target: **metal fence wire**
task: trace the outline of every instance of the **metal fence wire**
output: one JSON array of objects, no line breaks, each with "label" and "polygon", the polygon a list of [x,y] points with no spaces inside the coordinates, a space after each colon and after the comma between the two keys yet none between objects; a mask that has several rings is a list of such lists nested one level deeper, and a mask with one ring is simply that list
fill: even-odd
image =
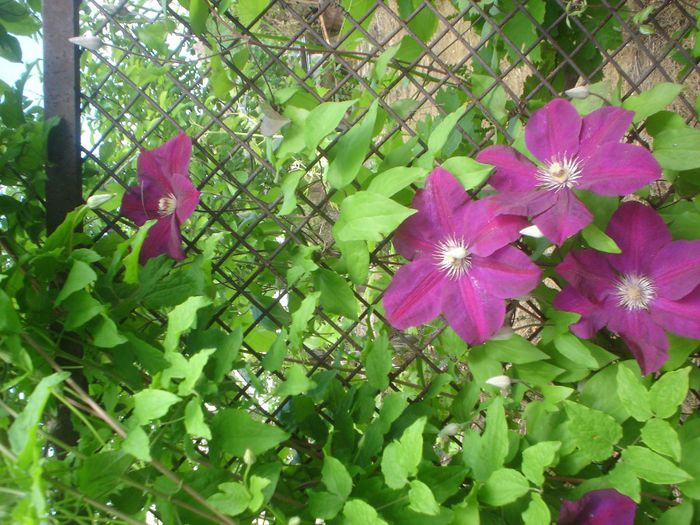
[{"label": "metal fence wire", "polygon": [[[463,365],[453,356],[437,354],[430,345],[437,337],[449,337],[438,322],[409,334],[391,329],[376,306],[398,263],[389,237],[371,245],[369,280],[352,288],[361,309],[355,319],[316,309],[307,334],[278,370],[262,363],[279,330],[290,327],[291,315],[308,296],[294,275],[300,264],[334,268],[340,255],[331,231],[338,214],[338,195],[322,176],[338,141],[364,117],[366,110],[342,121],[333,140],[318,148],[313,159],[299,157],[279,164],[269,151],[281,137],[273,125],[282,118],[275,109],[294,96],[311,106],[358,96],[377,103],[386,115],[380,134],[375,135],[365,163],[371,167],[409,165],[427,151],[426,128],[465,102],[468,106],[455,140],[470,157],[499,138],[510,143],[519,115],[535,110],[537,101],[552,98],[577,85],[601,86],[624,99],[664,81],[686,85],[673,108],[694,124],[700,70],[691,48],[695,5],[681,0],[646,2],[640,0],[562,1],[395,1],[271,0],[261,9],[251,7],[260,3],[238,0],[238,11],[218,8],[215,0],[206,33],[193,32],[181,2],[153,0],[118,1],[84,0],[79,6],[80,34],[92,33],[105,43],[99,50],[83,50],[80,59],[80,143],[83,196],[108,192],[121,193],[136,181],[136,159],[141,148],[154,148],[181,130],[192,137],[194,150],[190,175],[202,194],[201,204],[183,231],[187,252],[198,254],[215,238],[210,254],[218,304],[212,323],[226,330],[243,329],[242,365],[226,376],[228,402],[244,402],[259,419],[294,433],[302,444],[295,451],[301,463],[319,454],[308,438],[322,434],[289,417],[293,396],[270,396],[292,367],[301,364],[308,378],[329,370],[343,388],[360,390],[366,376],[362,356],[365,334],[386,331],[393,349],[389,389],[408,391],[411,402],[434,397],[448,423],[463,385],[442,381],[446,370]],[[85,228],[99,242],[112,233],[127,238],[135,232],[132,224],[118,214],[117,203]],[[508,307],[516,331],[533,339],[539,333],[527,327],[539,313],[534,301],[520,301]],[[321,421],[335,422],[339,412],[323,405],[315,407]],[[167,321],[156,313],[145,315],[145,328]],[[402,159],[385,152],[400,142]],[[634,140],[646,140],[643,126],[631,133]],[[45,19],[47,34],[54,21]],[[184,451],[180,462],[191,461]]]}]

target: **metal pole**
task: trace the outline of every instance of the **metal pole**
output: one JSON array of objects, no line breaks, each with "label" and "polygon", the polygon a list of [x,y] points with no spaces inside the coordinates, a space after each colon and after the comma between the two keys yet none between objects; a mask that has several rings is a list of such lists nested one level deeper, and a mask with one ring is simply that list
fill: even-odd
[{"label": "metal pole", "polygon": [[44,90],[45,116],[47,120],[56,116],[60,118],[59,124],[50,131],[48,138],[48,159],[46,191],[47,221],[47,228],[50,233],[62,222],[68,212],[82,203],[82,179],[80,150],[79,61],[79,49],[67,39],[78,35],[79,25],[79,10],[80,0],[43,0],[42,8],[44,47]]}]

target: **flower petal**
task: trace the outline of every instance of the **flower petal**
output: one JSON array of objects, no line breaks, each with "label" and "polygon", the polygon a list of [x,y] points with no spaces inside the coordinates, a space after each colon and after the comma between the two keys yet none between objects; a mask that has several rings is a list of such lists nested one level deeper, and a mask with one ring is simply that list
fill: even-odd
[{"label": "flower petal", "polygon": [[176,213],[178,220],[182,223],[191,216],[199,202],[201,193],[197,190],[188,176],[175,173],[171,178],[171,183],[177,203],[176,208]]},{"label": "flower petal", "polygon": [[627,195],[653,182],[661,177],[661,168],[650,152],[640,146],[631,144],[611,143],[606,143],[600,145],[592,155],[583,161],[579,188],[587,189],[602,195]]},{"label": "flower petal", "polygon": [[680,240],[671,242],[656,253],[650,265],[650,276],[658,296],[668,299],[681,299],[700,285],[700,240]]},{"label": "flower petal", "polygon": [[585,227],[592,222],[592,215],[590,212],[576,196],[573,192],[567,189],[562,189],[556,193],[556,199],[554,205],[542,213],[534,217],[532,222],[537,225],[546,237],[555,244],[561,246],[565,240],[579,232]]},{"label": "flower petal", "polygon": [[578,153],[582,119],[572,104],[564,99],[555,99],[547,104],[532,115],[525,128],[525,141],[529,150],[536,158],[545,163],[557,157],[572,157]]},{"label": "flower petal", "polygon": [[177,136],[171,139],[155,150],[158,155],[167,160],[167,173],[187,176],[189,172],[189,164],[192,152],[192,142],[191,138],[181,131]]},{"label": "flower petal", "polygon": [[651,263],[654,257],[659,250],[672,241],[671,233],[663,220],[655,210],[638,202],[624,202],[613,215],[606,230],[607,235],[611,237],[616,242],[622,253],[618,254],[610,254],[606,256],[613,266],[622,273],[648,274],[652,268]]},{"label": "flower petal", "polygon": [[447,279],[437,268],[429,256],[425,256],[401,267],[394,276],[383,297],[383,304],[387,320],[392,327],[399,329],[403,329],[428,322],[438,316],[441,312],[442,292]]},{"label": "flower petal", "polygon": [[130,219],[140,226],[149,219],[153,219],[158,218],[158,214],[159,200],[162,196],[157,189],[153,189],[153,181],[147,180],[139,186],[129,188],[123,197],[120,209],[120,213],[124,216]]},{"label": "flower petal", "polygon": [[537,167],[526,157],[512,148],[504,145],[495,145],[487,148],[479,153],[475,159],[479,162],[495,166],[495,170],[488,180],[489,184],[498,190],[504,192],[522,192],[535,190],[537,183]]},{"label": "flower petal", "polygon": [[555,269],[563,277],[583,295],[594,302],[604,301],[613,288],[617,278],[603,253],[590,249],[570,251]]},{"label": "flower petal", "polygon": [[633,525],[637,506],[635,502],[627,496],[621,494],[613,489],[603,489],[588,492],[580,499],[575,501],[563,500],[561,506],[557,525]]},{"label": "flower petal", "polygon": [[424,190],[414,198],[412,206],[418,210],[420,214],[425,214],[430,222],[436,225],[439,230],[446,236],[451,234],[456,230],[455,212],[470,200],[469,195],[459,181],[449,172],[443,168],[437,167],[428,176]]},{"label": "flower petal", "polygon": [[606,106],[592,112],[583,118],[580,138],[579,157],[586,157],[594,153],[599,146],[607,142],[618,143],[622,140],[634,117],[634,112],[613,106]]},{"label": "flower petal", "polygon": [[505,317],[505,301],[489,293],[488,287],[468,274],[464,277],[450,282],[444,287],[443,311],[445,319],[453,330],[465,341],[472,346],[486,341],[502,327]]},{"label": "flower petal", "polygon": [[471,252],[477,255],[484,257],[520,238],[520,231],[528,225],[527,220],[522,216],[500,214],[500,205],[495,199],[488,197],[476,201],[472,201],[460,211],[460,222],[456,234],[464,239],[468,245]]},{"label": "flower petal", "polygon": [[530,259],[525,253],[511,246],[506,246],[486,257],[473,257],[472,266],[469,271],[470,275],[481,284],[486,293],[502,299],[519,297],[530,293],[540,282],[541,270]]},{"label": "flower petal", "polygon": [[596,304],[592,302],[578,290],[573,286],[567,286],[555,296],[552,305],[559,310],[581,314],[581,319],[569,327],[573,333],[582,338],[591,338],[606,324],[603,314],[603,310]]},{"label": "flower petal", "polygon": [[[661,368],[668,358],[668,340],[662,327],[656,323],[649,312],[645,310],[628,310],[620,307],[612,308],[608,308],[612,315],[607,323],[609,329],[619,334],[627,345],[637,361],[644,375],[654,372]],[[612,297],[608,302],[613,301]]]},{"label": "flower petal", "polygon": [[700,339],[700,288],[697,288],[686,296],[681,299],[675,301],[659,298],[653,301],[650,306],[651,315],[655,322],[667,330],[677,335],[691,338]]},{"label": "flower petal", "polygon": [[186,257],[182,248],[182,238],[179,225],[175,216],[171,215],[157,221],[149,231],[143,243],[140,253],[140,261],[143,263],[153,257],[163,254],[167,254],[175,260],[181,260]]}]

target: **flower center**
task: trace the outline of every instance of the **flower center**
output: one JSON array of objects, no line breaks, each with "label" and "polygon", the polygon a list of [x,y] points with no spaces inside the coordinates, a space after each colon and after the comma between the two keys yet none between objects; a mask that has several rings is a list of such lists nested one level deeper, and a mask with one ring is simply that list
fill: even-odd
[{"label": "flower center", "polygon": [[622,276],[615,286],[616,290],[614,293],[618,300],[618,305],[629,310],[634,310],[647,309],[649,302],[656,296],[656,291],[652,281],[648,277],[641,275],[627,274]]},{"label": "flower center", "polygon": [[471,266],[471,255],[467,248],[463,239],[457,239],[454,237],[450,237],[440,242],[437,246],[435,254],[436,263],[439,269],[445,272],[450,279],[456,279],[462,277]]},{"label": "flower center", "polygon": [[175,212],[177,205],[177,200],[173,193],[170,193],[165,196],[159,199],[158,204],[158,213],[160,217],[166,217],[173,214]]},{"label": "flower center", "polygon": [[536,177],[539,182],[538,186],[546,190],[551,190],[558,191],[563,188],[572,188],[576,186],[581,174],[581,164],[577,157],[556,157],[550,161],[550,163],[538,170]]}]

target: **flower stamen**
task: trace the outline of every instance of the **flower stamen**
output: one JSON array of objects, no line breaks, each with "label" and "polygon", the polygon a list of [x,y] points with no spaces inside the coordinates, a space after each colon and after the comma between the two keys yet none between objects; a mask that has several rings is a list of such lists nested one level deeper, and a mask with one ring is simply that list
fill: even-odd
[{"label": "flower stamen", "polygon": [[438,268],[447,273],[448,278],[453,279],[461,278],[468,270],[471,266],[471,255],[463,240],[451,236],[438,243],[436,251],[434,256],[437,262]]},{"label": "flower stamen", "polygon": [[166,217],[172,215],[175,211],[177,207],[177,199],[173,193],[168,193],[168,194],[160,198],[158,202],[158,215],[161,217]]},{"label": "flower stamen", "polygon": [[656,295],[656,290],[651,280],[647,277],[642,275],[627,274],[622,276],[615,286],[616,289],[614,293],[618,300],[618,305],[628,310],[636,310],[647,309],[649,303]]},{"label": "flower stamen", "polygon": [[538,187],[548,190],[558,191],[564,188],[570,189],[576,186],[581,176],[582,167],[581,163],[577,157],[572,157],[563,156],[554,158],[546,165],[538,170],[536,177],[539,182]]}]

